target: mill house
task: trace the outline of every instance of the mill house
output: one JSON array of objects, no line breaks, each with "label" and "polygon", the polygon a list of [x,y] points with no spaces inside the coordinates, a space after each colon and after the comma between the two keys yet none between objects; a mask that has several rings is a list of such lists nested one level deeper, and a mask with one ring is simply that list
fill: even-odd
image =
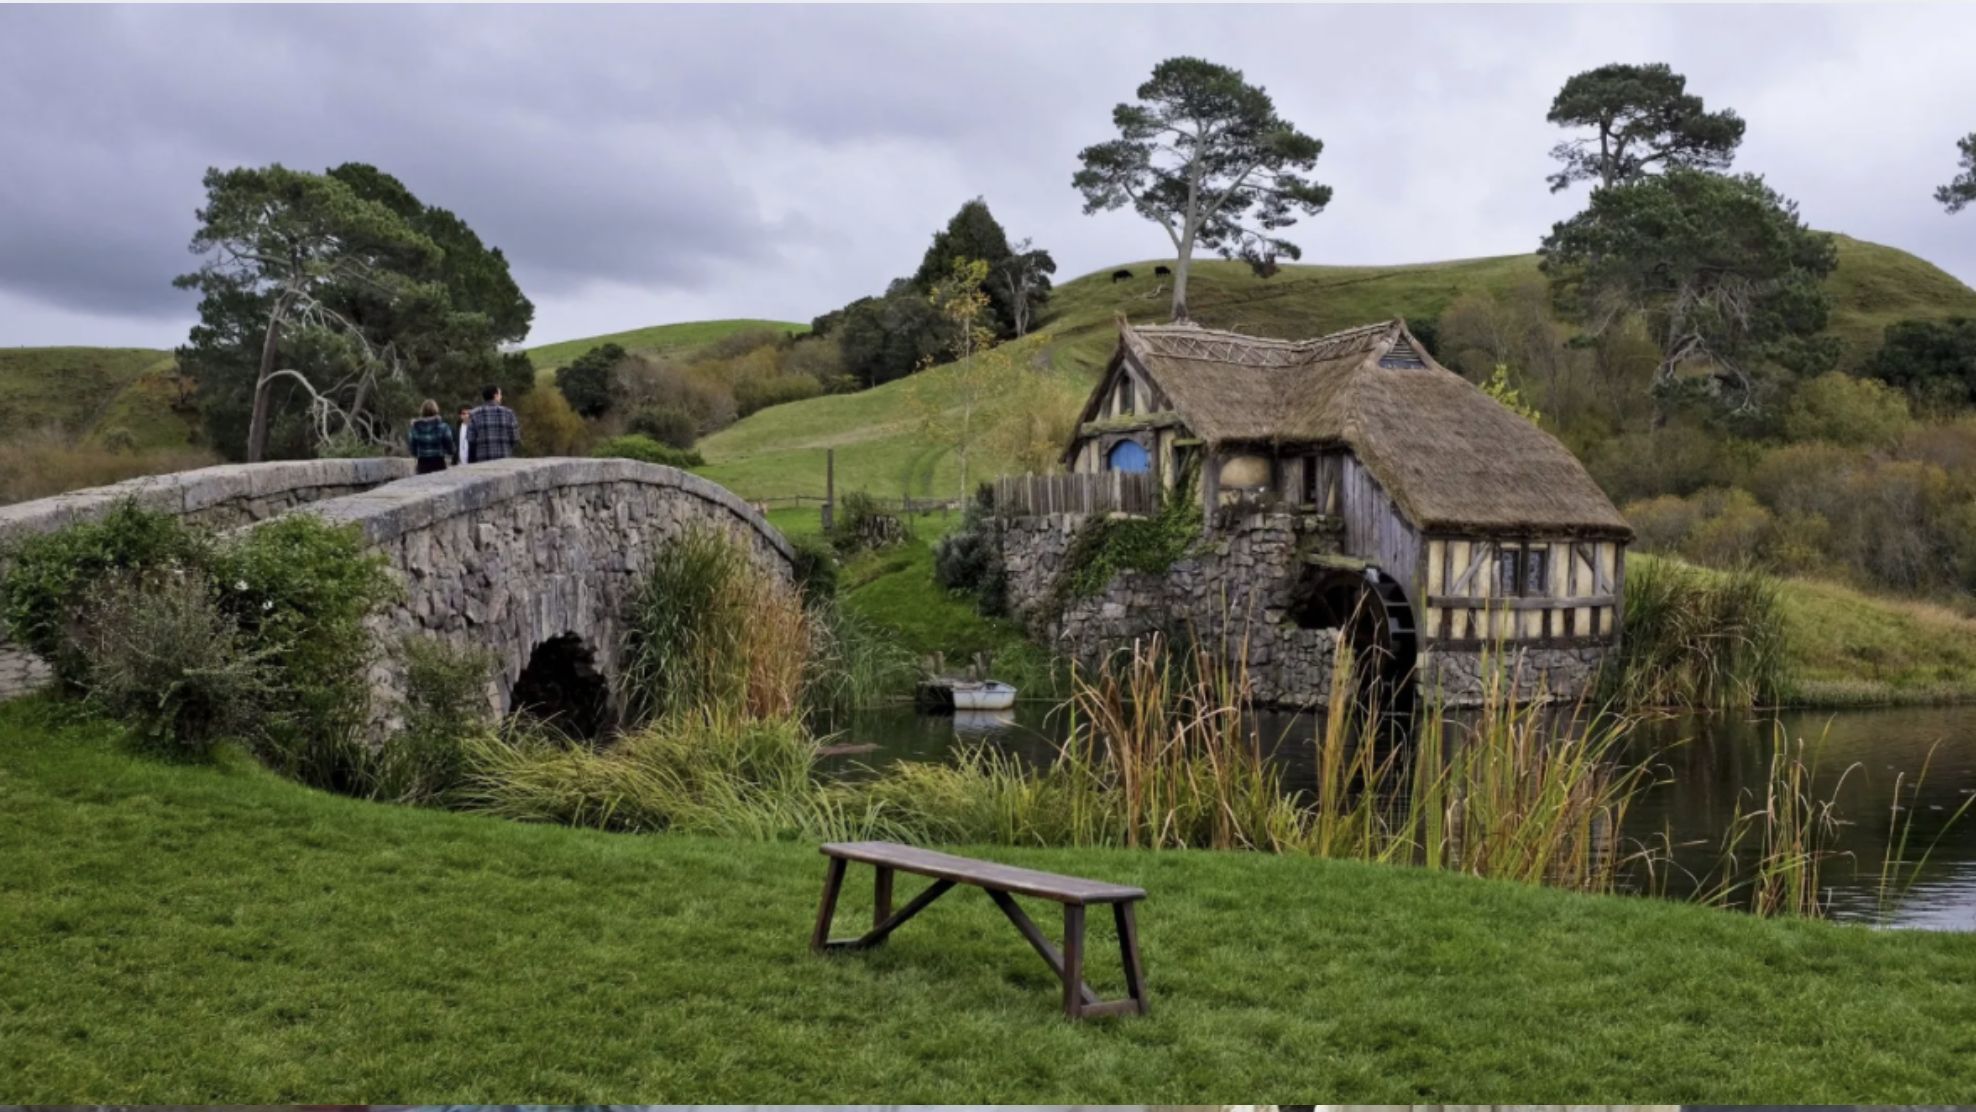
[{"label": "mill house", "polygon": [[[1120,326],[1118,344],[1065,452],[1066,482],[1117,492],[1135,488],[1156,494],[1193,483],[1215,544],[1201,547],[1210,564],[1249,523],[1274,521],[1292,537],[1236,568],[1192,568],[1192,594],[1208,581],[1248,589],[1262,599],[1263,620],[1295,629],[1343,628],[1368,607],[1377,613],[1376,639],[1392,658],[1458,695],[1480,684],[1479,657],[1488,650],[1547,680],[1552,694],[1571,694],[1589,681],[1601,656],[1619,638],[1627,523],[1573,455],[1551,435],[1434,361],[1401,321],[1392,319],[1301,341],[1266,339],[1190,325]],[[1279,683],[1288,702],[1310,702],[1312,680]],[[1190,603],[1180,591],[1162,604],[1184,612]]]}]

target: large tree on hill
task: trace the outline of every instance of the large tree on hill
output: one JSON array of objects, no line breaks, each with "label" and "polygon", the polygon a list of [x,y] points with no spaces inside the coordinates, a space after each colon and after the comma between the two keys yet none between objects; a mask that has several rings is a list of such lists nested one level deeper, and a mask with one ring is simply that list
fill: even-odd
[{"label": "large tree on hill", "polygon": [[996,220],[981,196],[967,201],[942,230],[936,232],[911,283],[929,296],[950,277],[957,262],[976,261],[988,264],[988,318],[997,337],[1008,338],[1022,336],[1051,291],[1048,275],[1055,272],[1055,263],[1046,251],[1034,249],[1027,240],[1012,247],[1004,228]]},{"label": "large tree on hill", "polygon": [[1086,214],[1129,206],[1167,231],[1176,252],[1172,319],[1186,320],[1189,265],[1196,246],[1212,248],[1225,257],[1281,254],[1295,260],[1302,252],[1278,233],[1304,215],[1320,213],[1333,191],[1308,176],[1324,146],[1282,119],[1264,89],[1246,83],[1241,72],[1196,58],[1178,57],[1162,61],[1137,91],[1138,104],[1118,104],[1112,113],[1119,137],[1084,149],[1072,184],[1084,195]]},{"label": "large tree on hill", "polygon": [[1686,92],[1686,79],[1662,62],[1644,65],[1611,64],[1578,74],[1568,79],[1554,100],[1546,119],[1567,128],[1590,128],[1592,133],[1559,143],[1551,153],[1562,165],[1548,180],[1554,193],[1578,181],[1594,180],[1607,187],[1633,181],[1655,168],[1721,169],[1730,165],[1746,124],[1733,110],[1706,111],[1702,97]]},{"label": "large tree on hill", "polygon": [[490,380],[519,395],[534,378],[525,354],[499,352],[499,345],[525,336],[533,310],[508,275],[506,261],[451,213],[421,205],[396,179],[362,164],[347,164],[322,175],[272,166],[209,172],[192,251],[207,257],[199,269],[176,282],[201,292],[200,321],[178,353],[181,364],[199,384],[202,413],[213,443],[232,456],[257,461],[274,454],[305,454],[340,436],[376,445],[396,442],[398,422],[426,395],[462,400]]},{"label": "large tree on hill", "polygon": [[1585,212],[1555,225],[1541,247],[1542,264],[1563,304],[1576,312],[1595,336],[1637,314],[1660,351],[1655,388],[1672,388],[1684,367],[1707,367],[1718,391],[1736,410],[1747,410],[1753,402],[1752,372],[1761,362],[1777,362],[1802,373],[1829,363],[1829,347],[1820,343],[1829,308],[1822,283],[1838,261],[1831,237],[1805,227],[1794,203],[1775,193],[1756,175],[1731,176],[1678,168],[1629,183],[1596,189]]},{"label": "large tree on hill", "polygon": [[1960,159],[1961,172],[1950,182],[1938,188],[1933,196],[1951,214],[1958,212],[1976,200],[1976,131],[1957,141]]},{"label": "large tree on hill", "polygon": [[1035,316],[1048,301],[1052,288],[1051,276],[1058,268],[1048,251],[1033,248],[1030,240],[1025,239],[1012,246],[1012,254],[996,266],[990,277],[990,288],[1004,297],[1012,315],[1012,335],[1020,339],[1028,333]]}]

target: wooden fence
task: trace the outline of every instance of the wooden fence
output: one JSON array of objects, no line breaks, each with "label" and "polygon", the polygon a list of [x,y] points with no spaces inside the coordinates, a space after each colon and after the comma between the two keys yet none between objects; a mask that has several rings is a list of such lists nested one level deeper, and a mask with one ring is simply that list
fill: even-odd
[{"label": "wooden fence", "polygon": [[1118,512],[1151,516],[1159,511],[1162,491],[1157,476],[1151,473],[1104,472],[1040,475],[1005,476],[994,481],[995,512],[1004,516],[1030,516],[1061,513],[1086,514]]}]

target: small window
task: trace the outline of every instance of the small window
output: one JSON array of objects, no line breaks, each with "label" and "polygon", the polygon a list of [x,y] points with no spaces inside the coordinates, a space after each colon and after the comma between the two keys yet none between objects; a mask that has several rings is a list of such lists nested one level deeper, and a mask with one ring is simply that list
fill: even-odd
[{"label": "small window", "polygon": [[1523,560],[1524,571],[1521,594],[1536,597],[1549,595],[1549,545],[1526,547]]},{"label": "small window", "polygon": [[1121,376],[1118,392],[1118,413],[1122,415],[1134,413],[1134,384],[1130,374]]},{"label": "small window", "polygon": [[1518,546],[1504,545],[1498,548],[1496,555],[1496,593],[1500,596],[1518,596],[1539,597],[1548,595],[1549,571],[1549,545]]}]

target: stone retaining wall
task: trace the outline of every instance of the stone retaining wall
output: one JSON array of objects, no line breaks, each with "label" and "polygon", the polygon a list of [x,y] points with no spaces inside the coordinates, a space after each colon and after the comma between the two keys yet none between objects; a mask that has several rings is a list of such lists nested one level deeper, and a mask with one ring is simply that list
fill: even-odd
[{"label": "stone retaining wall", "polygon": [[[0,507],[0,559],[8,546],[26,537],[53,532],[70,525],[100,520],[128,499],[142,507],[171,514],[203,527],[223,529],[265,519],[307,503],[368,490],[412,473],[410,459],[376,458],[344,460],[313,460],[227,465],[135,479]],[[43,661],[8,641],[4,630],[0,630],[0,700],[27,693],[50,681],[51,675]]]},{"label": "stone retaining wall", "polygon": [[[1316,707],[1327,700],[1337,631],[1301,628],[1289,616],[1293,594],[1307,569],[1306,554],[1339,552],[1341,539],[1325,518],[1277,512],[1251,516],[1217,532],[1214,539],[1161,574],[1124,572],[1093,597],[1067,599],[1055,591],[1077,532],[1088,521],[1085,515],[1061,514],[1005,518],[997,522],[1012,608],[1036,638],[1087,667],[1152,632],[1209,639],[1228,646],[1231,659],[1245,647],[1257,700],[1279,706]],[[1420,693],[1453,706],[1479,706],[1490,686],[1513,681],[1515,699],[1580,699],[1593,687],[1608,646],[1519,646],[1512,642],[1489,654],[1470,650],[1428,649],[1417,664]],[[1485,673],[1491,667],[1502,669],[1501,681]]]},{"label": "stone retaining wall", "polygon": [[1054,591],[1076,531],[1086,523],[1083,515],[1059,514],[1003,519],[998,523],[1012,606],[1032,631],[1058,651],[1090,667],[1110,653],[1154,632],[1225,645],[1231,657],[1245,651],[1257,700],[1284,706],[1317,706],[1327,698],[1336,631],[1300,628],[1288,615],[1292,594],[1303,575],[1305,554],[1337,552],[1336,528],[1327,520],[1310,515],[1267,513],[1249,516],[1177,562],[1165,574],[1123,572],[1092,598],[1060,599]]}]

